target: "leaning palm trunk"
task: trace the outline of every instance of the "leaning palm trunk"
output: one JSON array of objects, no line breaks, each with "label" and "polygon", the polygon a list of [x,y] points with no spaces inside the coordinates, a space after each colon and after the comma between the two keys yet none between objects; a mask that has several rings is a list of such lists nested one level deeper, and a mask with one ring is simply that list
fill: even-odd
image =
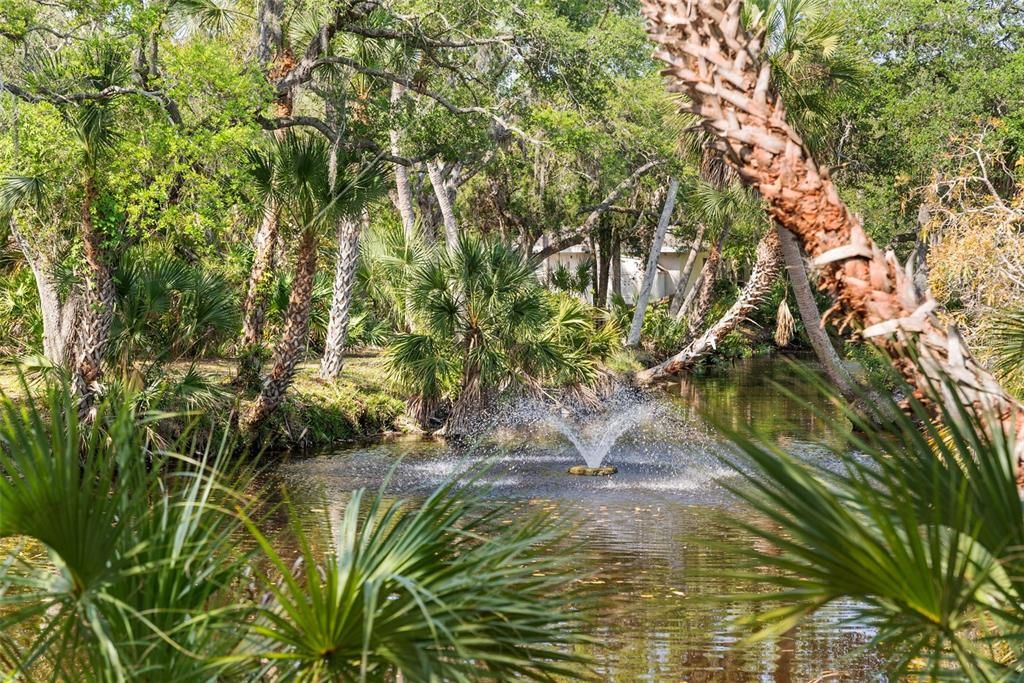
[{"label": "leaning palm trunk", "polygon": [[276,245],[278,234],[278,210],[274,201],[268,198],[259,230],[256,235],[254,246],[254,258],[250,273],[246,296],[243,302],[243,319],[242,330],[239,342],[239,354],[238,379],[242,381],[256,377],[259,371],[257,353],[263,337],[263,332],[270,301],[270,291],[276,259]]},{"label": "leaning palm trunk", "polygon": [[626,346],[637,346],[640,341],[642,325],[657,269],[658,262],[668,227],[674,208],[679,185],[678,180],[673,176],[670,180],[666,198],[653,241],[640,291],[639,291],[631,327],[627,339]]},{"label": "leaning palm trunk", "polygon": [[100,237],[96,231],[91,214],[92,205],[97,193],[91,178],[86,181],[85,196],[82,203],[80,228],[87,270],[83,295],[83,308],[78,336],[74,371],[72,377],[72,390],[78,402],[79,415],[83,420],[92,421],[92,408],[102,375],[102,364],[109,339],[115,303],[115,290],[109,269],[104,259]]},{"label": "leaning palm trunk", "polygon": [[701,223],[698,228],[698,231],[691,246],[684,266],[680,274],[679,280],[670,303],[669,314],[675,316],[682,306],[688,292],[688,284],[696,262],[697,257],[703,245],[704,234],[706,230],[705,224]]},{"label": "leaning palm trunk", "polygon": [[332,302],[325,343],[325,348],[320,368],[320,377],[327,379],[337,378],[342,368],[350,315],[353,287],[355,278],[360,230],[360,224],[354,219],[347,216],[339,221],[337,231],[337,258],[333,288]]},{"label": "leaning palm trunk", "polygon": [[427,171],[442,218],[444,226],[447,246],[451,250],[455,249],[458,243],[459,233],[457,221],[448,187],[445,181],[440,164],[436,161],[428,161],[426,165]]},{"label": "leaning palm trunk", "polygon": [[656,56],[666,62],[671,89],[684,94],[741,178],[760,192],[772,217],[794,234],[818,268],[819,286],[836,300],[827,314],[837,316],[842,328],[854,328],[888,354],[900,372],[932,414],[939,414],[932,389],[955,381],[957,392],[945,392],[941,400],[954,403],[960,395],[978,409],[999,419],[1003,427],[1015,437],[1019,483],[1024,459],[1024,407],[1003,389],[997,380],[970,355],[955,327],[947,327],[934,313],[937,303],[928,292],[920,292],[892,252],[884,252],[873,243],[858,220],[843,203],[827,169],[817,165],[797,132],[788,124],[784,105],[770,83],[771,65],[761,56],[761,38],[749,36],[740,24],[741,0],[645,0],[644,9],[651,37],[659,46]]},{"label": "leaning palm trunk", "polygon": [[773,230],[769,230],[758,244],[756,261],[750,279],[733,305],[718,321],[701,336],[688,344],[682,351],[661,364],[638,373],[635,379],[638,384],[647,384],[672,375],[692,365],[715,350],[721,341],[753,312],[769,293],[781,270],[782,256],[777,233]]},{"label": "leaning palm trunk", "polygon": [[274,352],[271,371],[265,379],[261,392],[245,420],[245,429],[251,430],[277,409],[293,379],[298,362],[306,346],[317,257],[317,239],[314,230],[307,230],[302,235],[296,261],[296,271],[290,294],[282,336]]},{"label": "leaning palm trunk", "polygon": [[786,267],[802,321],[815,354],[826,375],[842,396],[848,399],[853,399],[858,395],[852,377],[833,346],[824,329],[817,305],[810,287],[801,252],[795,237],[786,229],[779,227],[778,232]]}]

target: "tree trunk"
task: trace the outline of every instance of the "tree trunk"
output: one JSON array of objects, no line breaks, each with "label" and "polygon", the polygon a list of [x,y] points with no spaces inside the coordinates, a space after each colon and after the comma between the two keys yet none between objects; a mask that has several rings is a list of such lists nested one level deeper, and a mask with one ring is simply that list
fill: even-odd
[{"label": "tree trunk", "polygon": [[[704,285],[710,274],[713,279],[717,277],[717,270],[720,258],[720,254],[723,247],[731,226],[728,224],[723,227],[715,244],[709,252],[705,260],[700,273],[677,312],[675,317],[676,321],[680,321],[690,316],[696,301],[703,291]],[[715,282],[712,280],[712,287]]]},{"label": "tree trunk", "polygon": [[341,372],[350,316],[350,311],[358,254],[358,243],[361,227],[356,219],[346,216],[339,221],[337,229],[337,257],[329,322],[326,336],[324,353],[320,368],[320,377],[326,379],[336,379]]},{"label": "tree trunk", "polygon": [[237,371],[237,379],[249,384],[259,375],[258,351],[263,339],[263,335],[273,281],[273,275],[276,268],[276,256],[278,235],[279,211],[274,201],[268,197],[264,209],[264,215],[254,240],[254,255],[250,273],[246,295],[243,301],[243,318],[241,334],[239,341],[239,361]]},{"label": "tree trunk", "polygon": [[843,396],[849,400],[855,400],[857,396],[856,386],[849,372],[836,351],[824,329],[804,265],[802,253],[795,237],[787,230],[779,226],[777,230],[785,265],[803,323],[818,360],[828,378]]},{"label": "tree trunk", "polygon": [[617,229],[613,236],[611,271],[612,287],[612,293],[618,297],[622,297],[622,275],[621,268],[622,264],[621,253],[621,238]]},{"label": "tree trunk", "polygon": [[265,379],[261,393],[244,421],[245,431],[251,431],[277,409],[292,381],[298,363],[305,349],[308,333],[313,288],[317,257],[317,238],[314,231],[306,230],[302,235],[296,259],[296,271],[290,294],[284,328],[272,360],[272,370]]},{"label": "tree trunk", "polygon": [[23,235],[12,217],[10,221],[11,232],[14,239],[33,273],[39,299],[43,326],[43,352],[48,361],[58,367],[69,365],[75,359],[74,336],[77,325],[79,312],[79,296],[72,292],[65,301],[61,301],[55,276],[50,265],[43,255],[37,253]]},{"label": "tree trunk", "polygon": [[721,341],[753,312],[769,293],[781,270],[783,259],[777,233],[771,228],[758,244],[756,260],[750,279],[731,308],[710,328],[702,335],[690,343],[680,352],[661,364],[638,373],[634,380],[639,384],[649,384],[654,381],[668,377],[692,365],[715,350]]},{"label": "tree trunk", "polygon": [[428,174],[441,215],[445,231],[446,243],[450,251],[454,250],[457,246],[459,238],[459,231],[453,204],[440,164],[436,161],[427,161],[426,166]]},{"label": "tree trunk", "polygon": [[115,303],[115,289],[102,247],[101,237],[96,231],[91,214],[92,205],[96,197],[96,189],[91,176],[86,181],[85,192],[81,207],[80,231],[87,268],[83,294],[83,308],[77,343],[76,361],[72,379],[72,390],[77,400],[80,417],[89,422],[94,415],[92,410],[95,396],[99,389],[102,376],[102,366],[109,338]]},{"label": "tree trunk", "polygon": [[283,43],[282,20],[284,12],[284,0],[260,0],[258,7],[257,22],[257,60],[261,67],[266,68],[273,57],[281,50]]},{"label": "tree trunk", "polygon": [[603,308],[607,306],[608,294],[608,286],[610,274],[612,257],[611,250],[611,237],[607,230],[595,237],[595,244],[597,248],[596,297],[594,305],[598,307]]},{"label": "tree trunk", "polygon": [[653,240],[641,287],[636,301],[633,319],[626,343],[626,347],[634,347],[639,344],[644,316],[657,270],[657,266],[663,244],[674,208],[679,184],[675,177],[671,177],[664,205]]},{"label": "tree trunk", "polygon": [[479,330],[473,329],[466,336],[466,340],[464,344],[463,356],[466,360],[460,385],[460,392],[452,407],[452,413],[443,431],[445,435],[454,435],[465,434],[472,428],[474,419],[479,413],[484,403],[484,393],[480,365],[475,359],[477,355],[476,350],[481,344],[481,336]]},{"label": "tree trunk", "polygon": [[702,223],[698,226],[698,231],[691,246],[687,259],[683,268],[680,273],[680,277],[671,301],[669,311],[670,315],[675,316],[681,308],[688,290],[689,281],[699,253],[703,246],[704,234],[706,230],[706,226]]},{"label": "tree trunk", "polygon": [[688,323],[688,340],[692,340],[702,328],[704,318],[712,303],[711,298],[718,277],[722,251],[731,226],[727,224],[723,227],[718,239],[707,256],[697,281],[676,315],[676,321],[687,319]]},{"label": "tree trunk", "polygon": [[[409,170],[405,165],[395,164],[395,174],[396,194],[395,203],[400,215],[406,238],[410,239],[413,235],[415,223],[415,214],[413,202],[413,194],[409,177]],[[393,116],[405,92],[405,85],[393,82],[391,92],[391,107]],[[401,156],[400,141],[400,132],[393,128],[389,130],[390,153],[397,157]]]},{"label": "tree trunk", "polygon": [[[239,356],[235,382],[246,385],[255,384],[261,366],[259,351],[262,342],[266,316],[270,301],[271,280],[276,267],[276,257],[279,223],[279,209],[272,197],[268,196],[265,201],[263,216],[254,240],[254,256],[242,312],[243,322],[239,345]],[[293,61],[284,49],[280,23],[284,5],[274,0],[266,0],[262,6],[260,20],[269,23],[260,26],[260,40],[271,41],[264,46],[262,41],[259,50],[273,50],[273,57],[277,63],[271,71],[270,77],[285,75],[292,67]],[[276,115],[280,117],[290,116],[293,108],[293,93],[289,90],[276,96],[274,106]],[[274,131],[275,138],[281,140],[286,134],[284,128]]]},{"label": "tree trunk", "polygon": [[[971,356],[956,328],[945,324],[933,311],[938,305],[928,292],[920,292],[892,252],[885,253],[872,242],[857,219],[843,203],[827,169],[817,165],[796,131],[789,125],[782,100],[770,86],[771,64],[762,58],[760,40],[747,35],[740,20],[741,0],[644,0],[644,11],[652,39],[660,46],[655,55],[667,63],[672,89],[683,94],[742,179],[761,193],[773,218],[797,237],[819,271],[819,286],[835,299],[833,310],[845,328],[857,330],[887,353],[920,400],[936,416],[941,414],[937,401],[949,403],[969,402],[976,411],[999,418],[1003,431],[1013,435],[1019,485],[1024,484],[1024,407],[1001,386],[994,376]],[[937,396],[934,387],[947,387],[953,381],[956,391]]]}]

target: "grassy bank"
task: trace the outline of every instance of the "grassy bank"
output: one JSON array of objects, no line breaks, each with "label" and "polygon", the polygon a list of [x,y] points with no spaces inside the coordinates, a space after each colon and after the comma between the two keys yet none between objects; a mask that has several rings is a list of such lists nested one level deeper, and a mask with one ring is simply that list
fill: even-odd
[{"label": "grassy bank", "polygon": [[[315,448],[341,442],[371,438],[387,433],[415,430],[415,425],[404,419],[405,403],[389,388],[380,359],[375,357],[347,358],[341,376],[336,380],[326,381],[317,377],[318,365],[315,361],[300,364],[294,382],[281,408],[263,428],[260,437],[262,447],[272,450]],[[227,425],[238,411],[245,411],[255,398],[256,391],[239,392],[232,384],[235,371],[234,362],[225,360],[205,360],[191,368],[209,387],[208,395],[214,396],[187,415],[161,423],[166,431],[180,431],[190,420],[199,419],[220,426]],[[0,391],[17,400],[26,396],[15,365],[0,365]],[[188,364],[169,367],[168,376],[183,376],[189,369]],[[168,405],[146,404],[151,408],[174,411],[182,409],[172,403]],[[34,392],[37,386],[30,377],[29,390]]]}]

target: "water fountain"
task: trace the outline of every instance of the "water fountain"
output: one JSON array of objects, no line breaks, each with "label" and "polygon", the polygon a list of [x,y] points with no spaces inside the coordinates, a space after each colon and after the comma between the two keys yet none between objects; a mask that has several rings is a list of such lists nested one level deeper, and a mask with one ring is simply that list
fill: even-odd
[{"label": "water fountain", "polygon": [[651,416],[651,405],[640,402],[625,406],[617,405],[612,413],[613,417],[608,421],[593,419],[582,425],[569,423],[561,416],[549,415],[546,422],[570,441],[586,464],[572,466],[567,470],[569,474],[592,476],[608,476],[618,471],[614,465],[604,465],[604,459],[620,437]]}]

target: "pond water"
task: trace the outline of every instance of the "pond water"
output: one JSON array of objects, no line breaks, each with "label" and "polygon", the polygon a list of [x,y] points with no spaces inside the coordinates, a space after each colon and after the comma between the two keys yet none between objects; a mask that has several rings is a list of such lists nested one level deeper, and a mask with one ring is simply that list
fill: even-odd
[{"label": "pond water", "polygon": [[782,637],[739,649],[730,621],[759,607],[718,597],[766,588],[726,577],[727,570],[736,568],[731,549],[752,544],[752,539],[724,524],[724,515],[752,516],[721,484],[739,479],[717,457],[730,451],[728,443],[698,417],[703,414],[728,427],[751,426],[804,457],[828,463],[828,453],[818,444],[836,441],[845,421],[816,418],[774,384],[779,383],[798,396],[812,397],[813,390],[784,362],[752,360],[685,382],[649,401],[630,403],[634,421],[608,449],[605,461],[620,470],[612,477],[576,477],[565,474],[567,467],[584,462],[576,447],[558,429],[576,430],[583,449],[599,442],[612,417],[599,414],[571,424],[566,416],[546,416],[531,408],[490,428],[486,444],[456,450],[434,441],[404,440],[343,448],[281,465],[275,473],[298,509],[328,509],[336,518],[353,488],[379,486],[392,470],[388,493],[415,499],[482,457],[493,459],[492,499],[513,502],[513,510],[523,514],[540,510],[552,516],[577,519],[587,579],[607,591],[593,651],[601,678],[610,681],[744,681],[885,680],[879,658],[864,647],[873,633],[855,620],[850,604],[833,604]]}]

